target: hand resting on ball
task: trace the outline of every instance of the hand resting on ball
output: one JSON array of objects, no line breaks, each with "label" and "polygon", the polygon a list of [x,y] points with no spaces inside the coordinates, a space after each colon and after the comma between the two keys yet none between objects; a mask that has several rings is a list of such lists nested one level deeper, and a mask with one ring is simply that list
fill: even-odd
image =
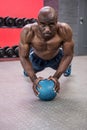
[{"label": "hand resting on ball", "polygon": [[[43,77],[39,77],[34,81],[33,86],[33,90],[36,96],[38,96],[38,92],[36,88],[36,87],[40,81],[44,79]],[[40,86],[39,85],[39,87],[40,87]]]},{"label": "hand resting on ball", "polygon": [[55,84],[55,91],[59,93],[60,88],[60,84],[57,78],[55,78],[52,76],[51,76],[47,79],[52,80],[53,80]]}]

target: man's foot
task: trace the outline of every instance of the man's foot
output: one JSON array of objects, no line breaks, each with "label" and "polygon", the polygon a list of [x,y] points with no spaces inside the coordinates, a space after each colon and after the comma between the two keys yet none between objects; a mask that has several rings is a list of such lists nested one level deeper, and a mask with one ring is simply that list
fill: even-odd
[{"label": "man's foot", "polygon": [[69,65],[69,66],[64,73],[64,76],[67,77],[71,75],[71,65]]},{"label": "man's foot", "polygon": [[28,75],[24,70],[23,74],[24,72],[24,76],[28,77]]}]

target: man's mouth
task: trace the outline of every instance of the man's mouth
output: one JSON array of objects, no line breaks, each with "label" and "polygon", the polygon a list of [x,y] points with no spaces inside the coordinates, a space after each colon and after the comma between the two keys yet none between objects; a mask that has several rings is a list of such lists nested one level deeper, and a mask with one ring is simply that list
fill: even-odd
[{"label": "man's mouth", "polygon": [[44,36],[51,36],[51,33],[44,33]]}]

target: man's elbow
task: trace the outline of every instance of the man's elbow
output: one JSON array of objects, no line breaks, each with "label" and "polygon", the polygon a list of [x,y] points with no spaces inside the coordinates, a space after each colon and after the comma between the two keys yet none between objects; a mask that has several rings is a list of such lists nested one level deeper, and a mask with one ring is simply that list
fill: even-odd
[{"label": "man's elbow", "polygon": [[29,59],[29,57],[27,56],[20,55],[19,57],[21,62],[28,61]]}]

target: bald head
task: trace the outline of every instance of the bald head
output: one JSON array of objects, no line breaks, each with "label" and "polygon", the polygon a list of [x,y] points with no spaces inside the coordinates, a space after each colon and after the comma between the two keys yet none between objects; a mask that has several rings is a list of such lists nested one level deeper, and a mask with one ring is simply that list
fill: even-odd
[{"label": "bald head", "polygon": [[55,19],[57,22],[57,14],[55,10],[53,10],[55,9],[49,6],[44,6],[46,7],[41,8],[38,15],[38,19],[42,18],[43,17],[45,19]]},{"label": "bald head", "polygon": [[43,38],[47,40],[51,38],[56,34],[57,30],[57,14],[55,10],[51,7],[47,6],[46,6],[42,8],[41,9],[39,12],[38,17],[38,21],[37,19],[38,23],[38,26]]}]

